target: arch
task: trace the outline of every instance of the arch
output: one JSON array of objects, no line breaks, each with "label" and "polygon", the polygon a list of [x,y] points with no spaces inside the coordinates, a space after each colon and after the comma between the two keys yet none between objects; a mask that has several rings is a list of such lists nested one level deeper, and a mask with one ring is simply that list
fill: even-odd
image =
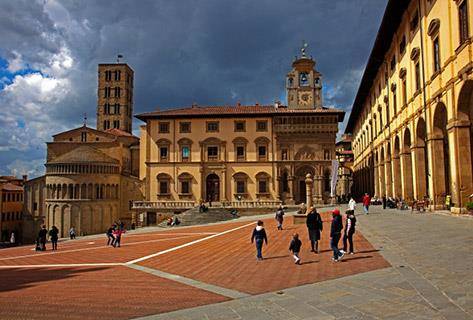
[{"label": "arch", "polygon": [[92,218],[92,224],[91,233],[100,233],[102,228],[103,222],[103,207],[99,205],[97,205],[93,207]]},{"label": "arch", "polygon": [[237,137],[232,140],[233,145],[234,144],[248,144],[249,141],[244,137]]},{"label": "arch", "polygon": [[191,139],[187,138],[182,138],[177,141],[178,145],[187,145],[191,146],[193,143],[193,141]]},{"label": "arch", "polygon": [[238,178],[249,178],[249,175],[248,177],[247,173],[240,171],[235,173],[231,176],[235,179]]},{"label": "arch", "polygon": [[187,172],[183,172],[178,175],[178,179],[192,179],[190,180],[194,179],[193,175]]},{"label": "arch", "polygon": [[426,143],[427,135],[427,129],[425,120],[421,116],[417,121],[415,132],[414,142],[414,153],[413,151],[414,158],[416,177],[416,195],[415,193],[416,199],[422,199],[429,195],[428,172],[428,155]]},{"label": "arch", "polygon": [[260,137],[258,137],[254,140],[255,144],[264,144],[268,145],[270,143],[270,139],[266,137],[262,136]]},{"label": "arch", "polygon": [[156,142],[157,145],[170,145],[171,143],[171,141],[167,139],[163,138],[159,139]]},{"label": "arch", "polygon": [[410,152],[411,142],[411,138],[410,129],[408,128],[407,127],[404,131],[404,135],[403,142],[404,152]]},{"label": "arch", "polygon": [[255,175],[255,178],[259,179],[262,178],[269,178],[271,177],[270,174],[266,173],[268,172],[261,171],[259,172]]},{"label": "arch", "polygon": [[207,138],[200,142],[202,144],[206,145],[210,144],[214,144],[219,145],[223,143],[223,141],[218,138],[214,137],[211,137]]},{"label": "arch", "polygon": [[464,197],[461,202],[465,204],[468,200],[466,196],[473,193],[473,112],[473,80],[467,80],[461,88],[457,105],[457,117],[460,122],[458,128],[456,128],[457,141],[461,141],[457,147],[461,160],[459,163],[459,174],[460,184],[466,189],[463,193]]},{"label": "arch", "polygon": [[435,109],[433,120],[433,149],[435,156],[433,159],[434,177],[435,191],[435,197],[434,201],[438,204],[444,204],[445,200],[444,199],[446,195],[450,194],[450,168],[449,145],[447,127],[448,115],[446,106],[441,102],[439,102]]},{"label": "arch", "polygon": [[323,172],[324,186],[324,192],[326,193],[331,191],[331,171],[329,168],[325,168]]},{"label": "arch", "polygon": [[86,205],[81,207],[80,227],[78,231],[81,235],[85,235],[93,233],[92,232],[92,210],[90,206]]},{"label": "arch", "polygon": [[158,180],[163,179],[173,180],[172,179],[172,178],[169,174],[165,173],[159,173],[156,177]]}]

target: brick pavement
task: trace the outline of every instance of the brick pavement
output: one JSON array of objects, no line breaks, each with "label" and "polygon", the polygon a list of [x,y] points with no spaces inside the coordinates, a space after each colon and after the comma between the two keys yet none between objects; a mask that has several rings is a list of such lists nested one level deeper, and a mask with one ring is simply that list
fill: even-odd
[{"label": "brick pavement", "polygon": [[[304,225],[293,226],[288,217],[286,230],[277,232],[273,218],[265,220],[269,238],[269,245],[265,250],[266,261],[255,262],[254,247],[248,242],[254,224],[240,228],[249,223],[248,219],[227,223],[195,227],[177,228],[161,231],[131,233],[124,236],[122,248],[104,247],[105,240],[103,235],[59,243],[59,252],[33,252],[31,246],[19,247],[0,251],[0,319],[32,319],[49,317],[52,313],[57,319],[126,319],[216,303],[228,300],[228,296],[245,297],[244,293],[257,294],[382,268],[390,266],[359,232],[355,238],[357,255],[348,257],[343,263],[331,263],[328,242],[329,224],[326,224],[321,245],[322,253],[318,255],[309,252],[309,246]],[[303,266],[295,266],[287,250],[292,233],[298,231],[303,241]],[[131,269],[121,263],[159,252],[163,254],[138,263],[146,267]],[[22,268],[21,266],[39,264],[66,264],[62,267]],[[116,266],[92,265],[101,262],[120,264]],[[175,250],[176,246],[186,245],[194,241],[203,241]],[[65,266],[71,264],[85,263],[91,266]],[[184,276],[183,281],[178,281],[174,275]],[[11,269],[1,269],[7,265]]]}]

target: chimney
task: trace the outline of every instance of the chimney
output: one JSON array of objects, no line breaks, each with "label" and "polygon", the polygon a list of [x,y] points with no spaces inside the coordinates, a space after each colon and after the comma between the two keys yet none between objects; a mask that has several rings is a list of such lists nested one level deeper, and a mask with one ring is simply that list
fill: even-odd
[{"label": "chimney", "polygon": [[257,103],[256,101],[255,106],[257,106],[258,108],[259,104],[258,101]]},{"label": "chimney", "polygon": [[279,108],[280,104],[281,106],[281,101],[277,100],[276,100],[274,104],[274,106],[276,109]]},{"label": "chimney", "polygon": [[238,107],[242,106],[241,105],[240,101],[238,101],[237,104]]},{"label": "chimney", "polygon": [[197,106],[198,106],[196,102],[195,101],[192,105],[192,108],[197,108]]}]

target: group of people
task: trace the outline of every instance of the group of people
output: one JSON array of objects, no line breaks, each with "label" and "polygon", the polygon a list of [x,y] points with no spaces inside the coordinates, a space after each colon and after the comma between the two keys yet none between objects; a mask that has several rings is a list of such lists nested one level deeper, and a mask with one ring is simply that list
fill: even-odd
[{"label": "group of people", "polygon": [[38,251],[46,251],[46,246],[48,234],[52,245],[52,250],[55,251],[57,250],[58,239],[59,235],[59,230],[54,224],[49,231],[47,229],[45,225],[42,225],[37,237],[35,250]]},{"label": "group of people", "polygon": [[114,222],[108,229],[106,233],[107,239],[107,246],[113,246],[114,248],[119,247],[120,247],[122,234],[126,233],[126,231],[125,226],[123,222]]},{"label": "group of people", "polygon": [[180,219],[176,216],[172,217],[169,217],[167,221],[167,226],[177,226],[181,223]]},{"label": "group of people", "polygon": [[[332,260],[335,262],[341,261],[346,253],[354,254],[353,236],[355,232],[356,225],[355,208],[355,203],[352,198],[349,203],[349,207],[346,213],[346,222],[344,227],[342,217],[339,209],[332,210],[332,217],[330,233],[331,240],[330,245],[333,252]],[[311,247],[311,252],[319,254],[319,243],[323,229],[323,221],[320,215],[314,207],[310,207],[307,211],[306,224],[309,239]],[[255,243],[256,247],[256,257],[258,261],[263,260],[262,250],[264,244],[268,245],[268,240],[263,221],[258,220],[257,224],[252,233],[251,239],[251,243]],[[294,258],[294,263],[300,265],[301,263],[300,251],[302,246],[302,242],[298,233],[294,233],[288,249]],[[275,216],[278,230],[283,230],[284,210],[281,205],[277,211]],[[342,239],[343,232],[343,250],[338,249],[340,239]]]}]

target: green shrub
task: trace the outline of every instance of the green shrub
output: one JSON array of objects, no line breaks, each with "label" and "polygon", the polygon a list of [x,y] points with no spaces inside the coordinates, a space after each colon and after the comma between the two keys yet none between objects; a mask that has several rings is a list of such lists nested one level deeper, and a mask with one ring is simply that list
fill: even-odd
[{"label": "green shrub", "polygon": [[473,210],[473,202],[467,202],[466,204],[466,208],[469,210]]}]

